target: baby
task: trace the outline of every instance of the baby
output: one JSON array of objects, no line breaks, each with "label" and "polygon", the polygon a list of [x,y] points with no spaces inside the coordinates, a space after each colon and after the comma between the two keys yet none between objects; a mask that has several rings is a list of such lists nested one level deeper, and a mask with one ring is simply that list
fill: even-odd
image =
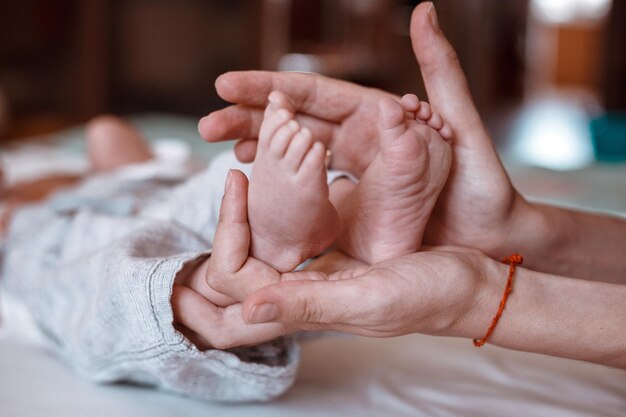
[{"label": "baby", "polygon": [[[192,343],[194,332],[186,332],[185,309],[173,301],[172,289],[184,280],[187,266],[206,265],[210,260],[211,237],[217,228],[219,202],[228,168],[237,163],[230,154],[216,159],[212,165],[175,186],[169,179],[137,182],[125,165],[149,161],[154,157],[142,135],[116,118],[99,118],[88,126],[88,151],[94,174],[84,178],[55,178],[4,191],[3,202],[8,206],[6,235],[0,245],[0,280],[6,292],[23,303],[52,344],[79,372],[100,381],[133,381],[208,399],[233,400],[269,398],[287,388],[295,375],[297,352],[287,339],[230,352],[213,349],[200,353]],[[272,93],[259,138],[257,157],[254,166],[235,165],[250,174],[249,211],[252,255],[284,272],[333,245],[342,251],[370,263],[418,251],[424,228],[450,169],[449,130],[429,106],[410,94],[400,100],[382,99],[378,111],[380,151],[357,184],[342,176],[327,186],[327,177],[337,177],[337,172],[326,173],[324,146],[295,120],[295,107],[284,94]],[[195,295],[224,310],[233,302],[211,288]],[[214,332],[222,332],[221,324],[204,311],[192,317]],[[66,190],[52,198],[33,204],[61,186]],[[197,266],[192,275],[201,274],[200,281],[206,284],[203,267]]]},{"label": "baby", "polygon": [[307,258],[318,255],[332,245],[351,256],[370,264],[415,252],[419,249],[426,224],[437,199],[447,179],[451,163],[450,130],[438,114],[431,111],[428,103],[420,102],[414,94],[405,95],[399,101],[384,97],[378,104],[378,122],[380,150],[357,184],[346,178],[339,178],[327,187],[326,154],[324,144],[316,142],[310,130],[296,122],[294,105],[286,95],[275,91],[270,95],[260,132],[256,158],[253,166],[249,189],[249,218],[251,234],[251,255],[281,271],[290,271]]}]

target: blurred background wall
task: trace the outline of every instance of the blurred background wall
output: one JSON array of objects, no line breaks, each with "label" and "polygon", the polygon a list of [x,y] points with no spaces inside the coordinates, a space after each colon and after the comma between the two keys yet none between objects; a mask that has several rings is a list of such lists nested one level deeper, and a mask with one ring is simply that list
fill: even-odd
[{"label": "blurred background wall", "polygon": [[[167,112],[198,117],[224,105],[214,92],[213,81],[222,72],[239,69],[297,70],[314,71],[399,93],[416,92],[424,98],[418,67],[413,56],[408,35],[410,12],[419,1],[409,0],[24,0],[18,1],[2,0],[0,7],[0,138],[13,138],[55,130],[105,112],[124,114]],[[499,140],[509,135],[511,123],[524,105],[538,97],[562,93],[589,108],[619,112],[626,109],[626,32],[626,2],[603,0],[435,0],[442,27],[457,50],[478,107]]]}]

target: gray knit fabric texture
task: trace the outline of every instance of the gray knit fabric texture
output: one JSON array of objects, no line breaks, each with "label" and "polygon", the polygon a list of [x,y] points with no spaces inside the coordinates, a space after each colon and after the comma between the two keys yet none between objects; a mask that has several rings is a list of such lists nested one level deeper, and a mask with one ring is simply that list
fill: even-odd
[{"label": "gray knit fabric texture", "polygon": [[[138,180],[135,174],[130,181],[122,170],[90,177],[75,188],[63,191],[45,203],[24,208],[13,217],[7,238],[2,245],[1,285],[10,296],[20,300],[30,311],[38,326],[67,363],[82,375],[100,382],[130,382],[148,385],[202,399],[227,402],[269,400],[286,391],[293,383],[297,369],[299,350],[293,339],[288,337],[253,347],[226,351],[212,350],[200,352],[172,326],[173,315],[170,300],[174,279],[185,264],[209,255],[228,168],[235,167],[250,175],[250,166],[238,163],[230,153],[217,158],[209,167],[180,182],[156,175]],[[330,172],[329,182],[343,175]]]}]

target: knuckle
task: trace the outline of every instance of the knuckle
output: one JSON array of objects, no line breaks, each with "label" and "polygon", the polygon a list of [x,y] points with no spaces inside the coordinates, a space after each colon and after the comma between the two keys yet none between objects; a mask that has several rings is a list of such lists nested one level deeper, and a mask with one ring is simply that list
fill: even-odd
[{"label": "knuckle", "polygon": [[210,344],[214,349],[223,350],[231,348],[233,345],[232,340],[221,332],[215,333],[217,334],[212,335],[209,341]]},{"label": "knuckle", "polygon": [[224,273],[212,273],[207,275],[207,283],[210,288],[218,292],[223,293],[227,288],[227,284],[228,280]]},{"label": "knuckle", "polygon": [[302,298],[299,304],[299,308],[291,314],[298,317],[292,317],[304,322],[321,322],[323,317],[322,309],[319,303],[313,298]]},{"label": "knuckle", "polygon": [[223,350],[231,348],[235,346],[235,341],[232,333],[227,325],[225,317],[220,315],[219,319],[217,321],[208,331],[207,340],[214,349]]}]

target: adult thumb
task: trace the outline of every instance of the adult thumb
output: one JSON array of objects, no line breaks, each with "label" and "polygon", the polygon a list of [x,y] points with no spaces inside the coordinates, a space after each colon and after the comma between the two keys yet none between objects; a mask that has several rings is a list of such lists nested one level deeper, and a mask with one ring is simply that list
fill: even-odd
[{"label": "adult thumb", "polygon": [[455,137],[455,141],[463,143],[471,139],[473,133],[481,132],[486,136],[482,122],[473,102],[466,78],[459,62],[457,54],[440,29],[435,8],[432,2],[418,4],[412,15],[410,31],[413,49],[420,68],[430,103],[434,109],[440,113],[453,130]]},{"label": "adult thumb", "polygon": [[234,169],[229,172],[226,183],[225,190],[220,209],[219,220],[213,243],[212,257],[212,264],[219,272],[229,273],[238,271],[248,258],[250,242],[250,231],[247,216],[247,205],[248,181],[244,173]]},{"label": "adult thumb", "polygon": [[243,307],[243,317],[246,322],[253,323],[282,322],[305,330],[326,329],[344,330],[356,324],[357,318],[364,315],[371,305],[366,301],[372,294],[355,278],[324,281],[311,281],[307,280],[287,281],[265,287],[250,295],[245,301]]}]

